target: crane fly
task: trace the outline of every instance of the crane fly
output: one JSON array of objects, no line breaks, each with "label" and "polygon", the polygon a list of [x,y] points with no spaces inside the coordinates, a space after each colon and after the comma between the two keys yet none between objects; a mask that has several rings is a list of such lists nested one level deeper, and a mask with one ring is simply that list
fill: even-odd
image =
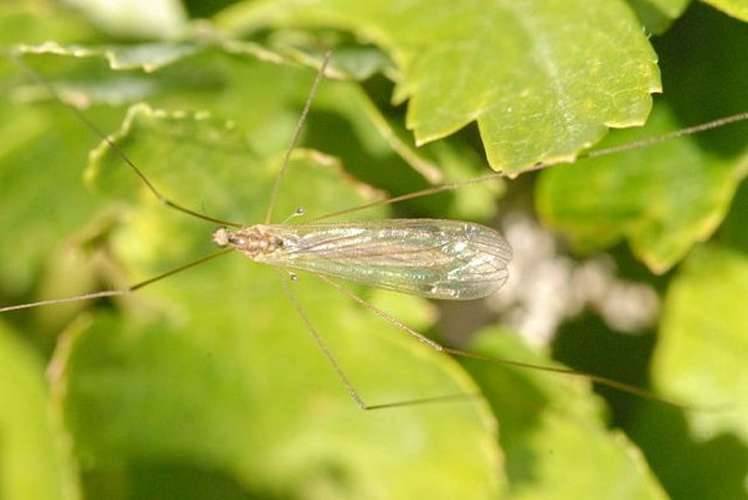
[{"label": "crane fly", "polygon": [[507,265],[511,257],[511,250],[505,240],[493,229],[469,222],[429,219],[387,219],[359,222],[286,225],[258,225],[242,228],[233,232],[221,227],[214,233],[213,240],[219,247],[230,247],[242,252],[253,260],[282,267],[317,273],[380,288],[440,300],[472,300],[492,295],[504,284],[508,276]]},{"label": "crane fly", "polygon": [[[329,60],[328,53],[317,75],[273,185],[264,223],[248,226],[211,217],[177,203],[163,194],[112,138],[107,137],[75,107],[71,107],[78,117],[104,139],[99,151],[106,150],[128,165],[150,194],[164,205],[190,216],[222,225],[213,232],[212,242],[225,250],[199,259],[122,289],[98,291],[74,296],[1,307],[0,313],[49,305],[125,295],[235,250],[255,261],[283,269],[305,271],[315,275],[435,350],[491,362],[491,358],[441,346],[401,323],[393,317],[375,308],[328,279],[332,277],[373,287],[436,300],[468,301],[487,297],[497,292],[507,280],[512,251],[505,239],[494,229],[471,222],[440,219],[388,219],[336,222],[320,222],[271,224],[279,191],[294,150]],[[598,376],[566,369],[497,359],[492,361],[588,378],[596,382],[645,397],[660,399],[644,390]],[[364,409],[400,406],[401,402],[370,405],[364,401],[339,367],[312,324],[304,318],[320,348],[358,406]],[[696,133],[745,119],[740,115],[678,132],[677,135]],[[389,200],[395,202],[457,188],[459,184],[436,187]],[[654,142],[646,139],[642,145],[631,145],[595,152],[590,156],[602,156]],[[42,86],[59,100],[56,89],[41,79]],[[326,215],[323,219],[358,211],[354,209]],[[298,313],[305,316],[301,306],[291,298]],[[533,170],[543,169],[552,165],[538,164]],[[496,173],[485,178],[504,177]],[[369,205],[382,204],[380,200]]]},{"label": "crane fly", "polygon": [[[289,270],[307,271],[319,277],[332,277],[425,298],[462,301],[483,298],[495,293],[507,280],[511,249],[502,236],[494,229],[471,222],[436,219],[390,219],[338,222],[319,222],[288,224],[271,224],[277,196],[301,130],[329,60],[328,53],[315,80],[273,186],[264,224],[245,226],[207,216],[175,202],[163,195],[113,139],[104,136],[92,122],[75,108],[76,115],[103,137],[102,149],[110,151],[127,164],[152,196],[163,204],[189,216],[222,225],[213,233],[212,241],[222,249],[239,251],[254,261]],[[122,289],[100,291],[69,297],[0,308],[0,313],[34,307],[125,295],[225,254],[222,250]],[[289,297],[327,359],[357,405],[363,409],[391,407],[411,402],[370,405],[365,402],[338,364],[297,301]],[[380,317],[406,331],[430,348],[444,352],[450,350],[425,337],[382,311],[374,310]],[[369,309],[373,307],[348,291],[342,292]],[[55,89],[42,81],[47,90],[60,99]],[[292,295],[292,291],[286,287],[285,294]],[[331,286],[341,288],[325,278]],[[438,396],[425,399],[442,399]]]},{"label": "crane fly", "polygon": [[[353,380],[365,366],[342,365],[326,341],[329,328],[319,326],[324,321],[327,296],[321,297],[316,289],[311,298],[314,307],[305,306],[297,297],[297,287],[312,279],[288,280],[296,275],[285,271],[298,270],[320,278],[331,290],[379,321],[378,327],[368,322],[363,327],[364,332],[393,327],[407,332],[430,350],[416,350],[406,363],[397,363],[398,340],[392,341],[397,347],[381,359],[373,360],[367,338],[350,340],[360,352],[361,365],[375,361],[382,371],[391,369],[393,378],[414,383],[417,389],[434,386],[431,373],[420,375],[410,362],[419,358],[434,360],[432,351],[483,361],[488,365],[506,364],[549,371],[586,378],[646,397],[652,396],[647,391],[600,377],[556,366],[540,366],[534,361],[504,361],[493,356],[466,352],[441,345],[401,322],[378,306],[369,304],[358,291],[352,291],[330,278],[338,278],[418,297],[463,301],[484,297],[494,294],[507,281],[509,264],[512,254],[509,245],[499,233],[488,227],[470,222],[441,219],[390,219],[355,221],[323,222],[322,218],[308,222],[272,224],[273,213],[292,213],[288,206],[277,203],[278,192],[298,139],[298,126],[271,190],[270,201],[262,224],[247,226],[212,217],[174,202],[170,196],[165,196],[131,160],[126,148],[110,138],[105,140],[104,149],[126,162],[140,179],[146,195],[180,211],[218,224],[212,239],[222,250],[171,270],[144,279],[126,288],[87,293],[68,298],[47,300],[1,308],[3,312],[64,302],[110,297],[127,296],[136,289],[165,287],[177,295],[194,292],[183,290],[185,281],[171,286],[176,276],[193,273],[198,265],[236,250],[258,262],[270,264],[280,269],[281,286],[337,377],[358,406],[365,409],[397,408],[407,412],[423,412],[429,416],[419,422],[424,428],[417,439],[431,440],[445,433],[459,437],[470,445],[470,454],[486,446],[483,435],[477,436],[473,429],[462,424],[464,413],[470,414],[469,419],[482,421],[485,428],[492,428],[493,424],[485,419],[486,406],[472,398],[478,391],[451,362],[439,367],[440,372],[449,372],[450,388],[412,398],[403,398],[398,391],[388,388],[376,403],[365,402],[361,394],[368,392],[377,380],[365,380],[366,390],[362,392]],[[316,424],[328,418],[337,400],[327,395],[328,389],[320,390],[321,395],[315,394],[318,382],[287,378],[279,382],[265,380],[262,370],[281,363],[291,363],[285,371],[292,372],[297,369],[310,374],[309,367],[303,366],[308,358],[295,356],[296,341],[289,342],[278,335],[271,338],[259,334],[258,343],[247,349],[230,348],[226,354],[234,364],[248,370],[247,378],[257,382],[257,386],[242,389],[241,394],[265,391],[274,394],[288,394],[288,400],[293,402],[283,415],[283,427],[294,428],[293,414],[301,413]],[[197,328],[211,333],[201,337],[204,352],[221,352],[222,343],[239,335],[250,337],[262,324],[273,321],[254,308],[251,313],[235,310],[243,305],[221,298],[232,280],[242,283],[238,287],[251,288],[256,298],[264,295],[264,285],[245,278],[244,271],[237,269],[223,275],[222,283],[210,278],[209,270],[193,279],[201,282],[197,304],[203,309],[220,308],[222,314],[210,320],[201,316],[196,320]],[[100,324],[111,325],[111,319],[106,310],[84,337],[77,329],[88,328],[75,322],[65,342],[77,345],[76,353],[85,351],[91,338],[108,345],[112,349],[106,352],[105,361],[116,361],[103,369],[93,361],[71,356],[68,346],[57,355],[65,360],[52,365],[62,370],[88,368],[91,372],[112,375],[111,371],[132,361],[111,338],[116,338],[125,344],[134,342],[140,355],[151,352],[145,344],[159,341],[159,335],[173,341],[174,353],[178,356],[184,355],[182,349],[194,356],[195,351],[189,349],[190,336],[174,334],[180,329],[144,329],[139,336],[132,336],[128,327],[143,320],[138,313],[129,319],[121,332],[99,330]],[[183,372],[165,356],[159,362],[158,375],[146,377],[150,382],[174,379],[176,373],[194,386],[202,386],[218,406],[234,404],[225,385],[233,389],[241,384],[229,378],[222,378],[219,370],[209,363],[196,363],[198,370]],[[457,409],[449,427],[432,427],[424,423],[436,412],[443,412],[454,404]],[[281,344],[276,359],[250,358],[254,348],[271,342]],[[66,388],[83,400],[87,397],[95,398],[88,393],[85,381],[78,380],[71,389],[69,381]],[[167,306],[167,316],[177,325],[187,322],[185,311]],[[189,422],[190,403],[180,402],[174,406],[187,415],[175,420],[186,427]],[[317,84],[324,73],[323,65],[300,119],[300,124],[306,118]],[[529,393],[531,412],[546,404],[537,395]],[[385,440],[396,434],[392,429],[383,434],[371,429],[372,440]],[[122,414],[115,418],[124,423],[139,416],[122,407]],[[298,392],[313,395],[301,403],[296,402],[295,384],[303,386]],[[137,246],[137,241],[126,234],[114,234],[115,239]],[[237,405],[245,412],[251,413],[257,411],[254,405],[241,400]],[[246,430],[259,441],[266,428],[259,425],[257,429]],[[81,429],[88,423],[73,415],[72,428]],[[154,248],[165,248],[170,253],[169,238],[155,242]],[[355,324],[360,316],[353,322],[340,319],[350,332],[361,326]],[[100,410],[107,406],[100,402],[108,396],[97,393],[96,408]],[[253,189],[252,185],[235,182],[236,190]],[[437,188],[427,190],[412,197],[443,190]],[[170,408],[173,403],[167,396],[161,403]],[[347,309],[333,315],[342,317],[351,313]],[[428,402],[446,402],[450,404],[420,405]],[[134,225],[151,223],[135,218]],[[144,374],[136,369],[131,373],[136,377]],[[511,392],[513,383],[501,388]],[[168,396],[172,391],[165,390],[159,394]],[[222,438],[211,434],[206,440]],[[89,450],[100,452],[93,444]],[[197,192],[204,186],[193,185]],[[153,257],[145,254],[144,261]],[[246,300],[247,309],[253,305]],[[392,412],[373,412],[385,415]],[[247,396],[247,401],[258,401]],[[339,425],[346,420],[337,419]],[[399,458],[387,457],[396,462]],[[344,215],[353,211],[343,210]]]}]

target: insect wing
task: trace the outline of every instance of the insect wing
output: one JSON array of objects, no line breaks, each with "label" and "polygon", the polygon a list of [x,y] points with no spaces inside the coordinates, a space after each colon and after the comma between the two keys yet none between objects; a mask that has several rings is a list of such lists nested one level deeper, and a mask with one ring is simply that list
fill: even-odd
[{"label": "insect wing", "polygon": [[273,227],[284,243],[281,249],[257,259],[270,264],[327,275],[372,286],[429,298],[449,300],[468,300],[488,296],[500,288],[508,278],[507,265],[511,258],[511,249],[501,235],[493,229],[469,222],[429,219],[385,219],[359,222],[287,225]]}]

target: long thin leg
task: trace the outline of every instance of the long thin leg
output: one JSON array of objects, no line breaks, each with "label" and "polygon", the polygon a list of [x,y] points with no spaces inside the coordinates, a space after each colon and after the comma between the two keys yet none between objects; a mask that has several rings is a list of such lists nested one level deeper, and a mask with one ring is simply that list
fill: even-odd
[{"label": "long thin leg", "polygon": [[206,262],[227,254],[234,250],[229,248],[180,266],[148,279],[122,289],[112,290],[107,290],[69,297],[44,300],[30,303],[0,307],[0,313],[15,311],[43,306],[68,303],[110,297],[114,297],[126,295],[146,286]]},{"label": "long thin leg", "polygon": [[312,105],[316,97],[320,83],[324,77],[326,69],[332,56],[332,51],[328,51],[324,54],[322,63],[318,72],[314,80],[301,114],[297,122],[288,147],[286,151],[280,168],[276,176],[272,189],[270,199],[266,213],[264,224],[270,224],[274,213],[278,195],[284,177],[292,154],[298,143],[303,127]]},{"label": "long thin leg", "polygon": [[[495,364],[536,370],[583,378],[587,379],[595,383],[616,389],[620,391],[644,398],[683,410],[695,410],[699,411],[724,409],[725,405],[694,408],[660,397],[647,390],[590,373],[578,371],[568,368],[534,364],[525,362],[509,360],[494,357],[450,348],[439,344],[401,322],[381,309],[368,302],[347,288],[327,277],[315,273],[314,275],[361,305],[374,314],[407,333],[423,344],[438,352],[469,359],[483,361]],[[397,406],[403,406],[405,403],[398,403]]]},{"label": "long thin leg", "polygon": [[[431,403],[470,399],[481,395],[465,393],[444,395],[405,401],[376,404],[367,404],[339,365],[318,331],[308,316],[288,284],[288,279],[283,276],[279,276],[284,292],[297,313],[300,317],[313,340],[345,388],[350,397],[361,410],[378,410]],[[376,310],[386,315],[387,314],[359,298],[357,298],[371,310]],[[410,330],[419,337],[436,348],[441,346]],[[400,326],[405,326],[393,319]]]},{"label": "long thin leg", "polygon": [[143,171],[135,164],[122,148],[100,129],[79,109],[73,105],[65,103],[58,91],[35,71],[20,60],[21,54],[14,52],[11,57],[12,61],[35,81],[46,89],[55,100],[71,112],[110,147],[134,173],[159,202],[168,207],[185,214],[211,223],[238,228],[243,226],[240,224],[215,218],[188,208],[164,196],[147,177]]}]

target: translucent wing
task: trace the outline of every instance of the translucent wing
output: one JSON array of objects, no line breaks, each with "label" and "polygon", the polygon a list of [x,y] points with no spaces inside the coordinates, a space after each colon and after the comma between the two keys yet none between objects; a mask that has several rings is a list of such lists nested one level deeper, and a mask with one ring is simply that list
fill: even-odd
[{"label": "translucent wing", "polygon": [[282,241],[281,247],[267,254],[256,256],[255,260],[278,266],[318,273],[372,286],[430,298],[450,300],[468,300],[488,296],[500,288],[508,278],[507,265],[512,255],[511,248],[500,234],[491,228],[469,222],[431,219],[385,219],[355,222],[263,226],[264,230]]}]

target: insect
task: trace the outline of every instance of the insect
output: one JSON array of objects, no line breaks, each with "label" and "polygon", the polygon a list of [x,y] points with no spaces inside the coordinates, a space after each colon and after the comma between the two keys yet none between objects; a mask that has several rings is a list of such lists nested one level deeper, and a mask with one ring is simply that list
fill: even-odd
[{"label": "insect", "polygon": [[[195,457],[215,446],[222,451],[208,461],[245,478],[264,468],[227,462],[227,449],[235,452],[252,442],[252,454],[274,465],[297,453],[324,456],[335,468],[359,454],[346,452],[351,445],[374,451],[379,445],[387,452],[359,467],[344,468],[346,474],[360,473],[371,466],[392,485],[399,481],[390,467],[407,470],[407,450],[425,446],[423,463],[431,463],[440,446],[447,446],[458,459],[450,473],[461,474],[482,485],[492,484],[496,454],[491,436],[493,423],[484,404],[474,398],[395,408],[367,414],[353,444],[344,434],[348,422],[358,414],[314,349],[300,348],[301,323],[280,300],[283,286],[291,287],[314,331],[322,335],[356,389],[378,403],[477,393],[474,385],[452,362],[405,341],[399,328],[362,307],[352,298],[308,276],[289,282],[286,275],[274,276],[272,269],[246,270],[243,265],[227,257],[176,275],[127,296],[89,318],[79,318],[68,329],[64,341],[73,351],[57,352],[52,365],[60,388],[66,391],[67,424],[80,439],[78,453],[91,456]],[[156,146],[174,138],[183,152],[173,151],[172,164],[159,167],[147,158],[171,156],[157,150],[139,157],[140,139],[126,152],[156,170],[147,174],[169,190],[168,199],[196,199],[212,213],[240,214],[241,219],[262,220],[278,161],[254,169],[246,166],[252,152],[240,141],[211,136],[218,128],[205,119],[158,114],[142,108],[134,113],[129,127],[155,137]],[[108,147],[94,154],[100,170],[90,169],[88,176],[106,196],[137,207],[129,212],[110,207],[70,238],[70,245],[85,248],[105,236],[110,243],[86,256],[100,265],[91,279],[108,273],[127,285],[133,281],[119,276],[135,268],[145,280],[162,272],[173,262],[187,262],[207,249],[184,218],[164,210],[123,167]],[[339,171],[321,166],[316,152],[301,151],[290,164],[288,192],[278,202],[276,213],[293,214],[304,195],[319,194],[318,199],[300,204],[326,213],[359,203],[357,190],[326,191],[341,181]],[[491,378],[491,389],[517,405],[515,418],[502,419],[503,433],[519,432],[516,421],[550,418],[581,409],[544,412],[551,403],[526,380],[512,372]],[[419,300],[356,290],[375,304],[407,314],[409,309],[426,309]],[[200,168],[206,148],[223,155],[225,168],[244,172],[245,178],[213,184],[222,172]],[[119,426],[129,422],[140,428],[145,414],[168,439],[156,439]],[[443,489],[453,479],[433,471],[425,476]],[[108,246],[126,248],[128,257],[107,258]],[[93,420],[116,408],[117,415],[100,428]],[[147,128],[153,118],[175,124],[176,128]],[[562,399],[581,389],[559,385],[556,389]],[[121,397],[128,389],[137,391],[131,405],[123,405]],[[219,228],[214,239],[227,243],[232,237]],[[112,310],[137,311],[120,321]],[[207,133],[181,135],[180,125]],[[203,144],[188,144],[182,137],[203,137]],[[189,173],[188,157],[199,167]],[[392,227],[406,228],[411,222],[396,222]],[[304,449],[297,448],[306,438],[313,442]],[[483,370],[499,371],[495,365],[483,365]],[[349,221],[329,227],[348,228]],[[99,435],[86,435],[93,425]],[[338,453],[345,455],[343,463],[335,460]],[[592,407],[594,399],[581,399]],[[307,375],[320,372],[327,378]]]}]

